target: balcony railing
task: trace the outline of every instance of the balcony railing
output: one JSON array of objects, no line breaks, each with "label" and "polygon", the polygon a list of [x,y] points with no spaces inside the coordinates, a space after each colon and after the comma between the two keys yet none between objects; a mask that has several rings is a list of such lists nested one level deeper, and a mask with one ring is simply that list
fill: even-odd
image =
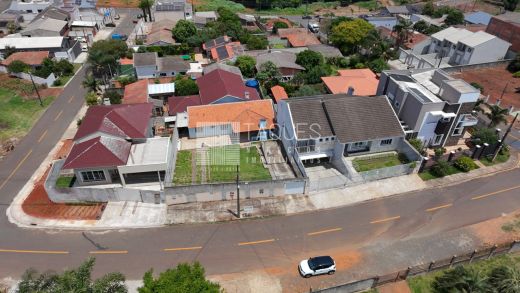
[{"label": "balcony railing", "polygon": [[466,127],[469,126],[473,126],[478,124],[478,118],[475,117],[469,114],[466,114],[461,121],[462,122],[462,126]]}]

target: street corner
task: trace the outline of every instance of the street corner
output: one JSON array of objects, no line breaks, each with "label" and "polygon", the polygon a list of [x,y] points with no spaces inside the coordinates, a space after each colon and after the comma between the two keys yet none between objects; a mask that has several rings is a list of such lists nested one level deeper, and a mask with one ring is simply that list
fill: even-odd
[{"label": "street corner", "polygon": [[488,245],[492,245],[514,241],[520,239],[520,210],[516,210],[516,211],[508,214],[504,214],[500,217],[488,220],[468,227],[468,230],[484,244]]}]

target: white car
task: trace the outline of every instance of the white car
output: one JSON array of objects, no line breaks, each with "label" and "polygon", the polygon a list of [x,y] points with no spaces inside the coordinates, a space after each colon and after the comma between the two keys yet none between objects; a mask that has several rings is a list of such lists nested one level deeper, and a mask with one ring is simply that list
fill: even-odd
[{"label": "white car", "polygon": [[86,44],[82,44],[81,46],[82,52],[87,52],[88,50],[88,45]]},{"label": "white car", "polygon": [[300,273],[303,277],[308,278],[315,275],[326,274],[331,275],[335,273],[336,269],[335,263],[333,259],[329,256],[321,256],[317,257],[313,257],[306,260],[301,261],[298,267]]},{"label": "white car", "polygon": [[308,24],[308,28],[311,32],[315,33],[319,32],[320,28],[319,24],[313,22],[309,22]]}]

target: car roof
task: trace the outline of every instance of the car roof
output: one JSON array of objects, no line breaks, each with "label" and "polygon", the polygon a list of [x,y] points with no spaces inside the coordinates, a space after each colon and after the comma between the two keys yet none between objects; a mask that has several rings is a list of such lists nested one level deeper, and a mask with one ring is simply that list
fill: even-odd
[{"label": "car roof", "polygon": [[329,256],[320,256],[316,257],[313,257],[312,260],[314,264],[319,265],[330,265],[334,264],[334,263],[333,259]]}]

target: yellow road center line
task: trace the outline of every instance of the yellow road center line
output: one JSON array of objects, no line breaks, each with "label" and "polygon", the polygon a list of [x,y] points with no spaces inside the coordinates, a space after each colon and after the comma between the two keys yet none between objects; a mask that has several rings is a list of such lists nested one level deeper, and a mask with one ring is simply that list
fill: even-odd
[{"label": "yellow road center line", "polygon": [[54,119],[54,121],[58,120],[61,115],[62,115],[63,111],[64,110],[61,110]]},{"label": "yellow road center line", "polygon": [[74,96],[72,96],[68,99],[68,103],[71,103],[74,98]]},{"label": "yellow road center line", "polygon": [[1,190],[5,185],[11,178],[16,172],[24,162],[29,156],[32,152],[32,148],[26,155],[18,164],[15,168],[10,174],[4,181],[0,187]]},{"label": "yellow road center line", "polygon": [[238,243],[238,246],[252,245],[259,244],[274,242],[276,240],[274,239],[266,239],[268,240],[263,240],[248,242],[242,242]]},{"label": "yellow road center line", "polygon": [[441,209],[450,207],[454,204],[449,203],[451,204],[447,204],[431,208],[424,210],[427,212],[431,212]]},{"label": "yellow road center line", "polygon": [[520,188],[520,185],[500,190],[486,194],[478,196],[471,198],[471,200],[476,200],[488,197],[494,195],[502,193],[513,190],[518,189]]},{"label": "yellow road center line", "polygon": [[374,224],[386,222],[399,219],[402,216],[396,216],[394,217],[386,218],[384,219],[371,221],[370,224]]},{"label": "yellow road center line", "polygon": [[333,232],[340,231],[343,229],[341,228],[331,228],[333,229],[329,229],[318,231],[307,233],[308,236],[320,235],[321,234]]},{"label": "yellow road center line", "polygon": [[189,247],[173,248],[167,248],[162,250],[165,251],[167,252],[170,251],[181,251],[198,250],[203,248],[201,246],[197,246],[195,247]]},{"label": "yellow road center line", "polygon": [[39,138],[37,142],[40,143],[43,139],[47,133],[48,131],[49,130],[45,130]]},{"label": "yellow road center line", "polygon": [[107,250],[100,250],[98,251],[90,251],[89,254],[126,254],[129,252],[126,250],[111,250],[113,251]]},{"label": "yellow road center line", "polygon": [[69,254],[69,252],[67,251],[54,251],[36,250],[16,250],[4,249],[0,249],[0,253],[17,253],[36,254]]}]

